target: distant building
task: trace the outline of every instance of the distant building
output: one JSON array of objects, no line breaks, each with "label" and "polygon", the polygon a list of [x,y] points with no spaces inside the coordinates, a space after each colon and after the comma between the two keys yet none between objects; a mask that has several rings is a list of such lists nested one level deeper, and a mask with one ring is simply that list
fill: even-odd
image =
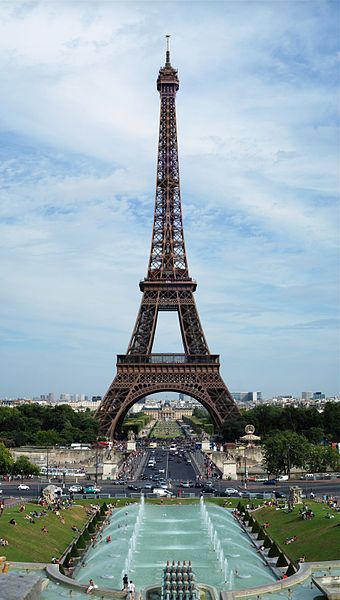
[{"label": "distant building", "polygon": [[301,395],[301,399],[304,401],[309,401],[311,400],[313,396],[313,392],[309,391],[303,391]]},{"label": "distant building", "polygon": [[314,392],[313,395],[313,400],[324,400],[325,398],[325,394],[319,391],[318,392]]},{"label": "distant building", "polygon": [[232,392],[232,395],[236,403],[245,402],[254,402],[252,403],[261,402],[262,400],[262,392],[258,391],[252,391],[248,392]]}]

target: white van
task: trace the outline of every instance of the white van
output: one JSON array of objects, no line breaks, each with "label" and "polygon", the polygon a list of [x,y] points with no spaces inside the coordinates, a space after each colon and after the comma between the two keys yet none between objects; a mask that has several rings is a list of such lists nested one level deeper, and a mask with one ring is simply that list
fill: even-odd
[{"label": "white van", "polygon": [[161,488],[154,488],[153,490],[153,494],[163,497],[171,497],[172,495],[172,494],[169,490]]}]

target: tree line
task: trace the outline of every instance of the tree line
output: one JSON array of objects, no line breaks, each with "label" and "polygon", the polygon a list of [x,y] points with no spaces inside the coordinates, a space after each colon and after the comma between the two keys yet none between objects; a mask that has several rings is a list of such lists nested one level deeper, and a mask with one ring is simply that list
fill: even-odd
[{"label": "tree line", "polygon": [[24,404],[14,408],[0,407],[0,441],[8,447],[13,447],[25,445],[45,446],[56,445],[69,445],[73,443],[94,443],[98,435],[98,426],[93,414],[88,410],[84,412],[75,412],[70,406],[62,404],[52,407],[35,404]]}]

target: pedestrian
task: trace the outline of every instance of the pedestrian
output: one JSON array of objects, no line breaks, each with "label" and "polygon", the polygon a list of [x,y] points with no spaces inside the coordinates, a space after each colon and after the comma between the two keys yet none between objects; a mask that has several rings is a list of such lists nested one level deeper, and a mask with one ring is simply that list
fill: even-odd
[{"label": "pedestrian", "polygon": [[98,587],[95,583],[93,579],[91,579],[90,578],[89,583],[87,590],[87,594],[93,593],[92,592],[93,590],[98,588]]},{"label": "pedestrian", "polygon": [[123,588],[121,589],[126,590],[127,590],[129,581],[128,578],[127,574],[124,574],[122,581],[123,583]]},{"label": "pedestrian", "polygon": [[135,585],[131,579],[128,585],[128,592],[130,600],[134,600],[135,594]]}]

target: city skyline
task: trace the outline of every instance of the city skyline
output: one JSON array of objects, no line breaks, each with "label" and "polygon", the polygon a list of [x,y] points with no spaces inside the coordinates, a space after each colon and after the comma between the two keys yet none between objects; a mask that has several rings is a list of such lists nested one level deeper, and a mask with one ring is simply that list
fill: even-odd
[{"label": "city skyline", "polygon": [[[155,81],[165,53],[164,35],[170,33],[172,64],[179,70],[180,86],[177,108],[184,231],[191,276],[198,281],[196,299],[210,351],[221,355],[221,373],[229,389],[261,389],[264,397],[275,396],[281,389],[299,395],[303,389],[323,390],[327,396],[339,395],[337,222],[338,148],[336,125],[337,95],[338,8],[333,3],[213,2],[188,2],[171,9],[174,4],[98,2],[95,8],[89,3],[33,3],[0,5],[0,68],[5,82],[0,117],[2,148],[2,215],[0,219],[2,246],[2,396],[18,396],[44,389],[88,389],[103,396],[115,373],[115,355],[126,351],[140,301],[138,282],[146,275],[153,213],[159,109]],[[160,321],[153,351],[182,351],[178,325],[169,318]],[[188,20],[194,7],[196,19]]]}]

